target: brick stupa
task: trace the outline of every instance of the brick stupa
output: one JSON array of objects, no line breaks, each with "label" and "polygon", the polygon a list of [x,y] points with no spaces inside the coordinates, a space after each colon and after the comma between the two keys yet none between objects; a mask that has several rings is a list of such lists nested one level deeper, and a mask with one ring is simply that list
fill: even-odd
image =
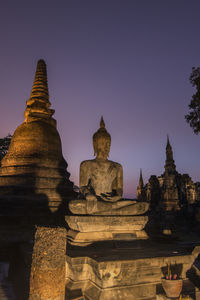
[{"label": "brick stupa", "polygon": [[43,300],[49,299],[64,300],[65,296],[66,248],[66,228],[65,217],[68,207],[68,201],[75,196],[73,189],[73,184],[69,179],[69,174],[66,169],[67,164],[63,157],[60,137],[56,128],[56,122],[52,117],[54,110],[50,109],[49,97],[47,80],[46,65],[43,60],[39,60],[37,66],[34,83],[32,89],[30,98],[26,103],[25,116],[25,120],[16,130],[12,138],[8,152],[1,162],[0,175],[0,250],[9,247],[11,260],[9,273],[13,283],[15,294],[17,300],[33,299]]},{"label": "brick stupa", "polygon": [[[50,108],[49,96],[47,80],[46,64],[43,60],[39,60],[37,66],[34,82],[29,100],[26,103],[25,116],[25,120],[16,130],[12,138],[8,153],[2,160],[0,171],[0,196],[4,195],[7,201],[14,200],[16,204],[12,205],[13,213],[23,214],[23,209],[27,208],[26,203],[34,201],[39,205],[34,205],[35,209],[44,204],[53,212],[57,210],[61,205],[67,209],[67,204],[68,200],[73,194],[73,186],[69,179],[69,174],[66,170],[67,164],[63,157],[60,137],[56,128],[56,120],[52,118],[54,110]],[[22,207],[19,204],[23,202]]]}]

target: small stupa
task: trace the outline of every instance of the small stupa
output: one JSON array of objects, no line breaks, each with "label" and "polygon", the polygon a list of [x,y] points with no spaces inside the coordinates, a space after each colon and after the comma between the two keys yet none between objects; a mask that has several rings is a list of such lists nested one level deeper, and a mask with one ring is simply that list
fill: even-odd
[{"label": "small stupa", "polygon": [[[55,212],[62,207],[67,210],[67,202],[74,195],[72,182],[68,179],[70,174],[66,171],[67,164],[63,157],[60,137],[56,127],[56,120],[52,117],[54,110],[50,108],[51,104],[49,100],[46,65],[44,60],[38,60],[35,77],[30,97],[26,103],[25,116],[24,122],[16,129],[12,138],[8,152],[1,162],[0,175],[0,200],[4,199],[7,203],[11,200],[13,213],[18,213],[23,214],[23,208],[28,214],[27,207],[30,204],[31,209],[35,208],[39,211],[41,205],[51,212]],[[33,202],[36,203],[32,206]]]}]

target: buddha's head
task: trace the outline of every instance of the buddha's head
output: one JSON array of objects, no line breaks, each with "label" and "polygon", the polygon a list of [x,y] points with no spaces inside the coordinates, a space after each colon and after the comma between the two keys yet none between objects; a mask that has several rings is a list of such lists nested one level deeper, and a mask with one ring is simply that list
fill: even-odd
[{"label": "buddha's head", "polygon": [[107,131],[105,127],[105,124],[102,116],[100,122],[100,127],[96,133],[94,133],[93,138],[94,155],[98,158],[107,159],[109,155],[111,142],[111,137],[109,133]]}]

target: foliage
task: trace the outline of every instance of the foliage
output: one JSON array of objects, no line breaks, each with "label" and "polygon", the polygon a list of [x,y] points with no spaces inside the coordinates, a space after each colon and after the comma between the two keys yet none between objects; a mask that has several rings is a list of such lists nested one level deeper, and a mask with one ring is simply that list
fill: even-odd
[{"label": "foliage", "polygon": [[1,161],[3,157],[4,157],[8,150],[12,136],[9,133],[6,137],[2,138],[0,138],[0,161]]},{"label": "foliage", "polygon": [[196,87],[196,92],[192,97],[192,99],[189,105],[190,113],[185,116],[186,120],[192,128],[195,134],[196,134],[200,133],[200,67],[196,68],[192,67],[192,72],[190,76],[190,81],[192,85],[192,86]]}]

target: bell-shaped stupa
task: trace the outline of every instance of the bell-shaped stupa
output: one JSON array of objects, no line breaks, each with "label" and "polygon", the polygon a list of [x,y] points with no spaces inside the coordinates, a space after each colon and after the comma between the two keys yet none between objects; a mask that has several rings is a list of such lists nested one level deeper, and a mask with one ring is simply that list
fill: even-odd
[{"label": "bell-shaped stupa", "polygon": [[50,108],[49,96],[47,80],[46,64],[43,60],[39,60],[37,66],[34,82],[29,100],[26,102],[25,119],[23,123],[16,129],[12,138],[8,152],[1,162],[0,175],[0,202],[4,201],[7,205],[11,200],[13,213],[22,212],[25,208],[26,214],[30,203],[30,208],[34,207],[38,211],[44,207],[50,210],[50,212],[54,212],[61,208],[67,209],[67,203],[74,195],[72,182],[68,179],[70,174],[66,171],[67,164],[63,157],[60,137],[56,127],[56,122],[52,117],[54,110]]}]

